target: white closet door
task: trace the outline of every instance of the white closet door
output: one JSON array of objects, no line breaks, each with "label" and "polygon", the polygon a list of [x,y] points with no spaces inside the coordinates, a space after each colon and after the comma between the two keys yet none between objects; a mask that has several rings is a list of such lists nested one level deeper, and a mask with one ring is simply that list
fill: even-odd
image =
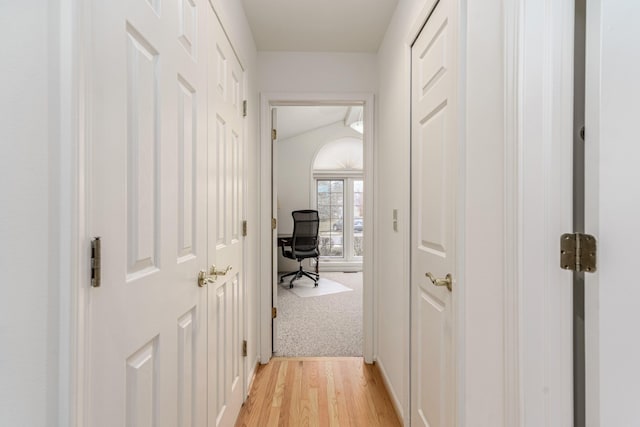
[{"label": "white closet door", "polygon": [[92,1],[91,6],[91,96],[88,107],[90,118],[90,227],[92,235],[101,237],[101,285],[90,292],[87,332],[89,347],[87,362],[88,391],[87,426],[171,427],[203,425],[206,419],[206,327],[207,313],[206,290],[197,286],[197,272],[207,264],[206,175],[206,71],[204,67],[204,13],[208,2],[199,0],[114,0],[108,2]]},{"label": "white closet door", "polygon": [[242,351],[244,313],[243,308],[243,244],[242,227],[244,192],[244,171],[243,92],[244,72],[213,10],[207,6],[207,38],[212,44],[207,51],[208,75],[208,168],[209,172],[208,197],[208,222],[209,274],[215,268],[219,273],[215,282],[208,285],[208,350],[209,372],[208,376],[209,426],[233,426],[243,401],[243,389],[244,367]]},{"label": "white closet door", "polygon": [[[411,224],[411,284],[412,288],[411,317],[412,342],[411,359],[411,426],[448,427],[455,425],[454,348],[453,341],[454,321],[453,312],[456,272],[456,236],[457,140],[457,112],[456,89],[457,51],[455,5],[454,0],[440,0],[412,48],[412,154],[411,188],[412,193]],[[445,279],[451,280],[453,292],[443,284]]]}]

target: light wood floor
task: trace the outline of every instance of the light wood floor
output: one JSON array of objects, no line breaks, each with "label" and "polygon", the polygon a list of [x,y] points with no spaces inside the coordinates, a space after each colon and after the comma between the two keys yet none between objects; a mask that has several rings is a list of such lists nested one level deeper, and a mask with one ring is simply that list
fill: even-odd
[{"label": "light wood floor", "polygon": [[293,427],[310,426],[339,426],[386,427],[401,426],[385,387],[381,376],[376,366],[364,364],[363,358],[274,358],[266,365],[259,366],[248,398],[241,411],[235,427],[244,427],[289,426]]}]

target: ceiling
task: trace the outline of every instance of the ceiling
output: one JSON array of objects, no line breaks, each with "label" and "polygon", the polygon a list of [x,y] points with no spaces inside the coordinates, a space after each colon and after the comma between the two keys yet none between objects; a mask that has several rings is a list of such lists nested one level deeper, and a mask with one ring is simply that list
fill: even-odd
[{"label": "ceiling", "polygon": [[399,0],[242,0],[247,18],[251,27],[256,45],[259,51],[333,52],[377,52],[397,4]]},{"label": "ceiling", "polygon": [[343,122],[349,119],[348,115],[352,110],[356,117],[363,107],[333,106],[281,106],[277,108],[277,118],[278,140],[285,140],[312,130],[324,127],[337,122]]}]

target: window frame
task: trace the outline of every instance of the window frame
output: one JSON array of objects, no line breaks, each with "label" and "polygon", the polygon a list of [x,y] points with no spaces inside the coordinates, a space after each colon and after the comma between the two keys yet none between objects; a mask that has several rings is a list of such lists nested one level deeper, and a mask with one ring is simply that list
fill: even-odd
[{"label": "window frame", "polygon": [[[342,257],[336,256],[321,256],[320,260],[326,262],[357,264],[362,264],[363,256],[354,256],[354,232],[353,228],[354,216],[354,181],[361,180],[365,186],[363,170],[333,170],[331,171],[313,171],[313,178],[311,183],[312,191],[309,192],[312,196],[311,205],[318,209],[318,181],[329,180],[343,180],[343,208],[342,221],[343,219],[342,239],[343,253]],[[345,221],[345,218],[350,219],[350,221]]]}]

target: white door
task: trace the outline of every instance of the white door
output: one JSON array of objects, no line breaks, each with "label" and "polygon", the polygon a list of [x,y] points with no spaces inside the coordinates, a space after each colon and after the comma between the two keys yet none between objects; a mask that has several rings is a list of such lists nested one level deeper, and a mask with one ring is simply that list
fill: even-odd
[{"label": "white door", "polygon": [[88,352],[86,363],[88,402],[85,425],[94,426],[202,426],[206,419],[206,290],[197,287],[197,272],[207,264],[206,219],[206,72],[199,62],[204,46],[202,11],[207,2],[198,0],[167,2],[140,0],[91,1],[91,96],[88,111],[90,118],[90,203],[89,220],[92,235],[101,237],[101,285],[90,292],[87,330]]},{"label": "white door", "polygon": [[[457,53],[455,4],[454,0],[440,0],[412,48],[412,101],[411,232],[411,405],[411,426],[446,427],[455,426],[454,406],[454,352],[452,334],[455,328],[453,324],[453,298],[456,293],[456,214],[457,152],[458,147],[456,87]],[[443,285],[446,277],[452,278],[453,292]],[[426,274],[432,275],[433,281]]]},{"label": "white door", "polygon": [[637,278],[637,256],[640,252],[640,240],[637,236],[640,213],[640,148],[637,123],[640,116],[640,85],[637,80],[640,70],[640,56],[638,52],[640,33],[637,18],[640,14],[640,3],[636,1],[612,2],[587,0],[585,144],[586,167],[585,171],[585,231],[595,236],[598,244],[597,273],[585,275],[586,410],[588,427],[629,426],[640,426],[640,414],[638,410],[640,375],[640,343],[637,338],[637,330],[640,323],[640,289]]},{"label": "white door", "polygon": [[[208,153],[209,175],[208,195],[209,205],[208,211],[209,223],[208,243],[209,253],[209,272],[217,278],[215,282],[208,285],[208,342],[209,426],[233,426],[243,400],[243,389],[244,367],[242,351],[243,331],[243,237],[241,231],[244,195],[243,164],[244,155],[243,92],[244,72],[213,10],[207,6],[207,37],[212,43],[207,53],[209,87],[208,92]],[[213,266],[220,274],[215,276]]]}]

